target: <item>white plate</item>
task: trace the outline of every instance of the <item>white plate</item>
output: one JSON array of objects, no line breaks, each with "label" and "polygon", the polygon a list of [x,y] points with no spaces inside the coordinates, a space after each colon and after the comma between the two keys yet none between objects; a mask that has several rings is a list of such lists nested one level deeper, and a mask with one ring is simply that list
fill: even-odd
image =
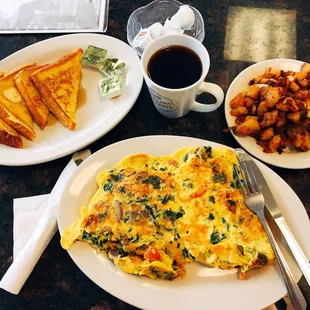
[{"label": "white plate", "polygon": [[[219,277],[207,277],[205,272],[209,269],[198,263],[187,264],[187,275],[183,280],[177,279],[171,282],[162,280],[153,280],[124,273],[103,255],[98,256],[89,245],[80,242],[75,244],[69,252],[70,255],[79,268],[93,281],[99,286],[114,296],[142,309],[177,309],[181,310],[208,309],[237,309],[242,310],[261,309],[275,302],[285,295],[286,290],[275,264],[253,272],[249,280],[244,281],[238,280],[236,274]],[[173,136],[148,136],[122,141],[104,148],[91,156],[81,164],[64,189],[61,199],[58,214],[58,221],[60,233],[78,218],[80,206],[88,203],[96,189],[95,178],[99,171],[113,167],[121,158],[133,153],[147,153],[156,155],[171,154],[182,147],[202,145],[223,146],[216,143],[193,138]],[[310,226],[307,214],[300,200],[289,186],[276,174],[266,166],[258,162],[259,166],[265,175],[278,203],[292,230],[308,257],[310,256],[310,244],[307,239],[310,234]],[[300,273],[294,269],[294,276],[300,278]]]},{"label": "white plate", "polygon": [[98,80],[102,78],[102,74],[98,70],[83,65],[82,74],[82,86],[86,91],[87,98],[86,103],[77,110],[76,119],[77,126],[75,131],[70,131],[58,122],[51,126],[47,126],[44,130],[40,130],[38,126],[34,125],[36,136],[34,143],[23,138],[24,145],[24,149],[14,149],[0,144],[0,165],[7,165],[14,166],[35,164],[49,161],[69,154],[91,143],[105,134],[113,128],[123,119],[133,106],[140,92],[143,82],[143,78],[140,66],[140,60],[134,51],[128,45],[121,41],[112,37],[96,34],[75,34],[52,38],[35,44],[21,50],[11,55],[0,62],[0,68],[5,72],[9,71],[18,66],[29,63],[34,62],[45,64],[53,61],[63,56],[75,48],[79,47],[85,50],[88,45],[94,45],[108,50],[108,57],[114,57],[122,59],[128,66],[123,94],[119,97],[111,100],[101,99],[98,86]]},{"label": "white plate", "polygon": [[[271,59],[254,64],[243,71],[233,80],[227,92],[225,102],[225,112],[226,120],[229,126],[235,125],[235,117],[230,115],[230,109],[229,103],[238,93],[242,91],[248,86],[248,82],[253,78],[264,73],[265,69],[269,67],[285,70],[299,71],[303,62],[301,61],[289,59]],[[263,152],[263,148],[257,145],[255,139],[251,137],[243,137],[235,135],[232,133],[234,137],[241,146],[255,157],[269,164],[283,168],[298,169],[310,168],[310,152],[297,152],[291,149],[286,148],[284,153],[280,154],[276,153],[267,154]]]}]

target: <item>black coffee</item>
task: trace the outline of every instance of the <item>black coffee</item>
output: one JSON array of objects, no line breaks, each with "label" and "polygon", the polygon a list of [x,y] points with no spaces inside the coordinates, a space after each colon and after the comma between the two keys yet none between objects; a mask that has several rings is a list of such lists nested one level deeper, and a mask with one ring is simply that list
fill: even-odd
[{"label": "black coffee", "polygon": [[148,74],[152,81],[163,87],[174,89],[183,88],[192,85],[200,79],[202,72],[202,64],[198,55],[192,50],[186,47],[177,45],[172,45],[159,50],[150,57],[147,68]]}]

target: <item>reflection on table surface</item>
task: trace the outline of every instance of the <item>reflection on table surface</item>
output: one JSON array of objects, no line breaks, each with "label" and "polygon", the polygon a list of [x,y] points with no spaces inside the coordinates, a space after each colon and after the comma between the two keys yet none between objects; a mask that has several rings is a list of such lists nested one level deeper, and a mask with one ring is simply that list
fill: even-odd
[{"label": "reflection on table surface", "polygon": [[92,29],[97,29],[99,26],[99,15],[101,4],[101,0],[94,0],[90,1],[80,0],[27,0],[14,0],[1,3],[0,10],[0,30],[47,30],[70,29],[77,29],[81,28]]}]

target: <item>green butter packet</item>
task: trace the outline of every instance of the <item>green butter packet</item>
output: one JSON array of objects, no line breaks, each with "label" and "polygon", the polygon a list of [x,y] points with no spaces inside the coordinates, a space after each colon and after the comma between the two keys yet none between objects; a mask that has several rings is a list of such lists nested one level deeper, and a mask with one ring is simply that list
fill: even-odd
[{"label": "green butter packet", "polygon": [[105,60],[101,69],[102,72],[108,76],[111,77],[122,74],[126,68],[126,64],[121,60],[116,58],[109,58]]},{"label": "green butter packet", "polygon": [[101,96],[108,99],[114,98],[122,94],[123,84],[123,76],[121,75],[115,75],[117,76],[109,77],[99,80],[98,84]]},{"label": "green butter packet", "polygon": [[100,69],[104,63],[105,62],[108,51],[92,45],[89,45],[84,53],[84,54],[81,61],[84,64],[86,64],[97,68]]}]

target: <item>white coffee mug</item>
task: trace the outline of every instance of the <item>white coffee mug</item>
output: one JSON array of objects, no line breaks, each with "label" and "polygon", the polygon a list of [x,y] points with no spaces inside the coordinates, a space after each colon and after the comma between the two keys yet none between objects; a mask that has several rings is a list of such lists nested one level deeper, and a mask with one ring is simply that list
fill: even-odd
[{"label": "white coffee mug", "polygon": [[[204,46],[197,40],[187,35],[166,35],[156,39],[147,46],[142,55],[141,59],[143,74],[150,93],[154,104],[156,108],[163,116],[171,118],[178,118],[187,114],[190,110],[198,112],[210,112],[215,110],[222,104],[224,97],[224,93],[220,86],[216,85],[216,84],[204,82],[209,70],[210,64],[210,60],[208,52]],[[152,81],[148,75],[147,69],[148,63],[152,55],[157,51],[161,49],[173,45],[184,46],[194,51],[199,57],[202,63],[202,73],[200,79],[195,83],[187,87],[176,89],[170,89],[161,86]],[[216,103],[207,105],[196,102],[196,97],[200,94],[205,92],[212,94],[216,99]]]}]

